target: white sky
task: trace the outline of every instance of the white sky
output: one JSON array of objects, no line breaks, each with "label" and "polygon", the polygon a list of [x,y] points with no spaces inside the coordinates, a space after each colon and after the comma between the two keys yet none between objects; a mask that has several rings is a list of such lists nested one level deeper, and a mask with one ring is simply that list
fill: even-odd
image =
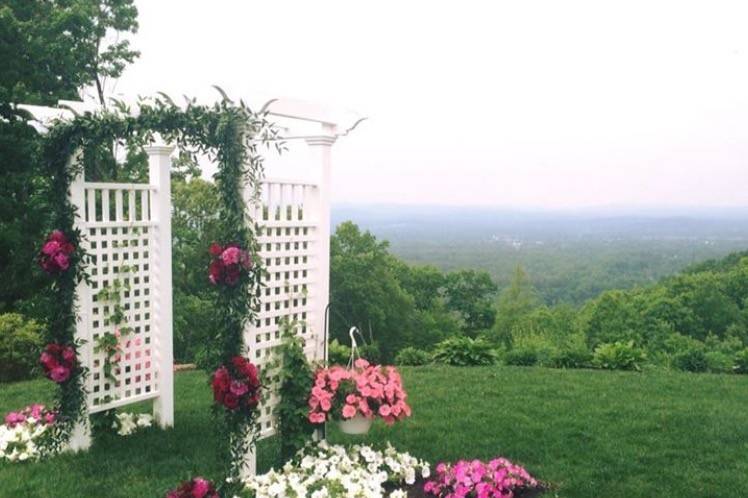
[{"label": "white sky", "polygon": [[412,1],[334,2],[139,0],[140,30],[133,43],[143,54],[118,82],[116,92],[147,94],[160,89],[174,95],[203,93],[212,83],[249,97],[255,92],[317,100],[353,109],[371,118],[335,146],[333,200],[339,202],[381,202],[521,206],[556,208],[598,205],[748,205],[748,1],[553,1],[416,2]]}]

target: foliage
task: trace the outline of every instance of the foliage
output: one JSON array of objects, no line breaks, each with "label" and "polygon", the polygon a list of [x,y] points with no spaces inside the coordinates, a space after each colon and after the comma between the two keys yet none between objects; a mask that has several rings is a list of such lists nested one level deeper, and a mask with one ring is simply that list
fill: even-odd
[{"label": "foliage", "polygon": [[275,408],[274,415],[276,419],[276,426],[280,441],[280,463],[286,462],[304,447],[311,438],[315,429],[314,425],[310,423],[307,417],[308,409],[307,400],[309,392],[313,383],[314,373],[305,355],[303,339],[297,334],[298,324],[286,320],[281,323],[283,337],[281,345],[274,352],[277,356],[277,363],[279,368],[278,379],[278,393],[279,401]]},{"label": "foliage", "polygon": [[[414,299],[401,288],[396,275],[396,261],[388,252],[386,242],[379,242],[368,232],[361,232],[353,223],[342,223],[331,238],[331,257],[330,264],[331,291],[330,302],[335,313],[331,313],[330,338],[343,342],[347,340],[349,327],[353,324],[366,333],[370,330],[381,349],[383,360],[389,361],[397,350],[407,345],[414,335],[415,327],[413,321]],[[338,321],[337,316],[342,316],[346,321]]]},{"label": "foliage", "polygon": [[[53,221],[54,197],[50,198],[50,175],[39,155],[41,138],[30,124],[28,115],[13,104],[55,105],[59,99],[77,99],[79,90],[104,77],[117,78],[136,55],[121,36],[135,31],[137,11],[131,0],[77,0],[73,1],[5,0],[0,7],[0,58],[3,62],[3,70],[0,74],[0,153],[3,180],[0,184],[0,280],[4,281],[0,293],[0,312],[17,311],[42,321],[50,314],[52,305],[41,293],[48,281],[31,263],[43,234],[57,227]],[[118,40],[109,45],[105,40]]]},{"label": "foliage", "polygon": [[427,352],[413,347],[406,347],[398,352],[395,358],[395,364],[405,366],[420,366],[428,364],[432,361],[431,355]]},{"label": "foliage", "polygon": [[702,348],[690,348],[686,350],[675,354],[673,358],[673,364],[678,370],[693,372],[705,372],[708,368],[708,363],[706,354]]},{"label": "foliage", "polygon": [[747,348],[735,354],[734,362],[733,371],[739,374],[748,374],[748,348]]},{"label": "foliage", "polygon": [[514,275],[508,287],[502,291],[496,304],[496,319],[491,333],[493,340],[508,347],[512,346],[515,329],[521,320],[529,315],[533,310],[539,306],[540,301],[524,269],[518,265],[515,270]]},{"label": "foliage", "polygon": [[200,367],[206,370],[220,362],[220,345],[215,345],[213,340],[214,316],[211,294],[206,288],[207,278],[205,274],[206,248],[219,237],[219,221],[217,214],[220,208],[220,200],[215,183],[194,177],[190,179],[178,175],[172,170],[172,258],[174,298],[174,352],[175,362],[197,362]]},{"label": "foliage", "polygon": [[351,352],[350,347],[340,343],[337,339],[333,339],[328,345],[328,365],[346,365],[350,358]]},{"label": "foliage", "polygon": [[533,347],[523,346],[525,347],[516,347],[505,352],[503,356],[503,360],[506,365],[519,366],[532,366],[538,363],[538,351]]},{"label": "foliage", "polygon": [[586,368],[592,365],[593,354],[584,346],[570,346],[554,352],[550,360],[549,366],[556,368]]},{"label": "foliage", "polygon": [[0,382],[16,381],[31,377],[36,369],[40,350],[43,344],[41,337],[42,327],[34,321],[25,319],[22,315],[14,313],[0,314]]},{"label": "foliage", "polygon": [[594,366],[604,369],[619,370],[635,370],[639,371],[646,357],[644,351],[634,346],[633,340],[628,342],[619,342],[602,344],[597,347],[594,352],[593,361]]},{"label": "foliage", "polygon": [[[337,339],[333,339],[328,345],[328,365],[347,365],[351,357],[351,348],[345,344],[341,344]],[[381,353],[377,342],[367,344],[359,344],[357,347],[358,356],[367,360],[372,363],[381,363]]]},{"label": "foliage", "polygon": [[707,365],[707,371],[714,373],[729,373],[732,369],[733,363],[733,359],[730,355],[717,351],[709,351],[705,353],[705,358]]},{"label": "foliage", "polygon": [[491,365],[497,362],[497,354],[492,345],[483,339],[479,338],[475,339],[468,337],[456,336],[445,340],[437,344],[433,354],[433,358],[435,362],[454,366],[468,366]]},{"label": "foliage", "polygon": [[487,272],[472,270],[460,270],[446,274],[444,293],[446,300],[446,306],[450,309],[457,312],[461,318],[463,334],[474,337],[480,332],[490,329],[494,322],[496,315],[496,311],[493,306],[493,300],[497,287]]}]

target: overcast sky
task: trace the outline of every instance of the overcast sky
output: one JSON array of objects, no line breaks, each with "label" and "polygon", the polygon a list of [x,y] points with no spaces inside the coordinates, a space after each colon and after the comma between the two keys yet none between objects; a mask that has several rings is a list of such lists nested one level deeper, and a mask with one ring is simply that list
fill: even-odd
[{"label": "overcast sky", "polygon": [[352,109],[371,118],[335,146],[334,201],[516,206],[553,208],[603,205],[748,206],[748,1],[590,1],[415,2],[411,1],[333,2],[139,0],[140,30],[133,42],[143,55],[118,82],[116,92],[146,94],[159,89],[178,95],[204,92],[212,83],[251,97],[253,92],[315,100]]}]

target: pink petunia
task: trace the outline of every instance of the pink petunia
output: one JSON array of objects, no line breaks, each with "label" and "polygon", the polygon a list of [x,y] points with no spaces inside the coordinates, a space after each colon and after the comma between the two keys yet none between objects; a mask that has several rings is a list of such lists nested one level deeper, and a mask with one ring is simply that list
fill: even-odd
[{"label": "pink petunia", "polygon": [[343,407],[342,412],[342,416],[347,419],[349,419],[355,416],[357,412],[356,407],[352,405],[348,404],[347,404]]}]

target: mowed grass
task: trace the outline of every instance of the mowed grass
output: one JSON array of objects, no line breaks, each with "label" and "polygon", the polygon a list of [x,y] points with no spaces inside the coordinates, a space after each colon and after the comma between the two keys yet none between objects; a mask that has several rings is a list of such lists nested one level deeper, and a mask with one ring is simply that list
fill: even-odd
[{"label": "mowed grass", "polygon": [[[702,498],[748,496],[748,377],[660,372],[634,373],[511,367],[462,368],[424,367],[402,369],[414,412],[413,418],[389,427],[377,423],[366,438],[348,438],[331,429],[330,439],[335,442],[363,441],[381,445],[388,439],[397,447],[433,462],[463,458],[490,458],[499,454],[526,466],[536,476],[552,486],[549,496],[589,498],[644,497]],[[216,476],[215,447],[209,410],[210,396],[204,372],[187,372],[176,375],[176,426],[171,430],[150,429],[127,438],[108,436],[97,439],[88,454],[64,455],[36,464],[0,464],[0,497],[158,497],[179,481],[193,475]],[[0,413],[48,398],[51,392],[47,381],[34,381],[0,386]],[[273,466],[278,457],[273,441],[264,441],[260,448],[260,470]]]}]

